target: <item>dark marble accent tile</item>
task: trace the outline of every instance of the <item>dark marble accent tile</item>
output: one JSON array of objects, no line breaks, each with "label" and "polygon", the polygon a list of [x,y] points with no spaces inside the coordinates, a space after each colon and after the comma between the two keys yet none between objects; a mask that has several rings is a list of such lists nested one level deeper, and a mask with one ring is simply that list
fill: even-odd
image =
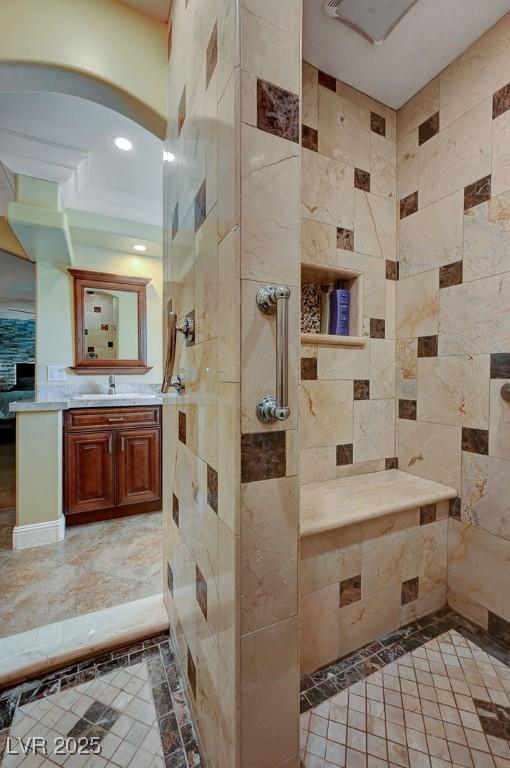
[{"label": "dark marble accent tile", "polygon": [[171,666],[165,667],[166,676],[168,681],[169,686],[172,692],[172,696],[174,699],[174,706],[175,704],[175,696],[177,692],[182,692],[182,682],[176,664]]},{"label": "dark marble accent tile", "polygon": [[344,250],[350,251],[354,251],[354,231],[352,230],[340,227],[337,227],[337,248]]},{"label": "dark marble accent tile", "polygon": [[360,653],[364,658],[368,658],[377,653],[385,647],[378,641],[375,641],[367,646],[363,647],[360,652]]},{"label": "dark marble accent tile", "polygon": [[395,644],[386,648],[377,655],[385,664],[389,664],[405,655],[406,651],[402,648],[400,644]]},{"label": "dark marble accent tile", "polygon": [[303,147],[312,151],[318,152],[318,131],[305,125],[302,125],[301,134],[302,138],[301,142]]},{"label": "dark marble accent tile", "polygon": [[161,741],[165,757],[182,748],[177,721],[174,713],[169,713],[169,714],[159,719],[159,725]]},{"label": "dark marble accent tile", "polygon": [[410,579],[403,582],[401,588],[401,604],[405,605],[418,599],[419,595],[419,576],[414,578]]},{"label": "dark marble accent tile", "polygon": [[355,168],[354,171],[354,187],[358,189],[366,192],[370,192],[370,173],[361,169]]},{"label": "dark marble accent tile", "polygon": [[319,684],[309,691],[306,694],[309,699],[312,700],[312,692],[314,692],[316,696],[321,698],[322,701],[324,701],[338,693],[338,688],[335,681],[334,683],[331,679]]},{"label": "dark marble accent tile", "polygon": [[320,70],[318,72],[318,84],[335,92],[336,92],[336,78]]},{"label": "dark marble accent tile", "polygon": [[211,79],[216,67],[218,58],[218,35],[217,22],[215,22],[207,47],[206,60],[206,90],[209,85]]},{"label": "dark marble accent tile", "polygon": [[488,455],[489,449],[488,451],[489,434],[488,430],[463,427],[462,430],[462,450],[468,452],[480,454],[484,455]]},{"label": "dark marble accent tile", "polygon": [[385,461],[385,470],[396,469],[398,469],[398,457],[392,457],[390,458],[386,458]]},{"label": "dark marble accent tile", "polygon": [[216,470],[209,465],[207,465],[207,502],[211,509],[218,514],[218,474]]},{"label": "dark marble accent tile", "polygon": [[385,319],[370,318],[370,337],[384,339],[385,337]]},{"label": "dark marble accent tile", "polygon": [[377,671],[384,666],[382,660],[378,659],[378,664],[370,660],[366,660],[356,666],[356,669],[360,674],[363,680],[366,676],[367,677]]},{"label": "dark marble accent tile", "polygon": [[495,119],[510,109],[510,83],[501,88],[495,93],[493,95],[493,108],[492,113],[493,119]]},{"label": "dark marble accent tile", "polygon": [[311,676],[309,675],[305,675],[300,678],[300,692],[302,693],[314,686],[314,682]]},{"label": "dark marble accent tile", "polygon": [[178,111],[178,136],[180,136],[185,120],[186,116],[186,88],[184,87],[179,104]]},{"label": "dark marble accent tile", "polygon": [[206,180],[204,179],[195,197],[194,204],[194,230],[196,234],[205,220],[206,216]]},{"label": "dark marble accent tile", "polygon": [[189,768],[187,759],[184,750],[181,748],[176,748],[173,752],[169,754],[164,756],[165,768]]},{"label": "dark marble accent tile", "polygon": [[415,400],[399,399],[399,412],[398,414],[400,419],[415,420],[417,419],[417,403]]},{"label": "dark marble accent tile", "polygon": [[464,210],[466,211],[479,204],[490,200],[491,196],[491,175],[489,175],[481,179],[480,179],[464,188]]},{"label": "dark marble accent tile", "polygon": [[171,566],[169,562],[167,562],[167,583],[169,591],[172,597],[173,597],[174,593],[174,582],[173,571]]},{"label": "dark marble accent tile", "polygon": [[489,611],[488,614],[488,632],[506,645],[510,645],[510,622]]},{"label": "dark marble accent tile", "polygon": [[370,125],[371,131],[384,137],[386,134],[386,119],[378,114],[371,111],[370,121]]},{"label": "dark marble accent tile", "polygon": [[21,693],[19,700],[19,706],[22,706],[37,699],[46,697],[52,695],[60,690],[60,681],[55,681],[54,679],[50,679],[33,689]]},{"label": "dark marble accent tile", "polygon": [[510,353],[493,353],[490,357],[490,379],[510,379]]},{"label": "dark marble accent tile", "polygon": [[172,689],[172,696],[174,707],[174,711],[180,728],[182,728],[191,721],[191,717],[185,693],[182,689],[182,687],[178,689],[174,686]]},{"label": "dark marble accent tile", "polygon": [[420,507],[420,525],[426,525],[435,522],[437,518],[437,504],[429,504]]},{"label": "dark marble accent tile", "polygon": [[418,358],[434,357],[438,356],[438,335],[432,335],[430,336],[424,336],[418,337],[417,352]]},{"label": "dark marble accent tile", "polygon": [[187,671],[188,681],[195,700],[196,700],[196,666],[189,647],[187,649]]},{"label": "dark marble accent tile", "polygon": [[198,565],[196,565],[196,599],[199,606],[206,621],[207,621],[207,583]]},{"label": "dark marble accent tile", "polygon": [[337,675],[335,679],[335,684],[338,690],[339,691],[343,690],[348,687],[354,683],[359,681],[363,679],[361,671],[357,667],[352,667]]},{"label": "dark marble accent tile", "polygon": [[172,220],[172,240],[174,240],[179,230],[179,205],[177,201],[174,210]]},{"label": "dark marble accent tile", "polygon": [[185,745],[190,744],[196,740],[194,731],[193,726],[190,722],[180,728],[181,738]]},{"label": "dark marble accent tile", "polygon": [[285,139],[299,143],[299,96],[258,78],[257,85],[257,128]]},{"label": "dark marble accent tile", "polygon": [[182,443],[186,444],[186,414],[180,410],[178,413],[178,435],[179,439]]},{"label": "dark marble accent tile", "polygon": [[152,687],[152,693],[157,714],[159,719],[173,711],[173,702],[167,682],[164,682]]},{"label": "dark marble accent tile", "polygon": [[399,279],[399,261],[386,260],[386,279],[396,281]]},{"label": "dark marble accent tile", "polygon": [[420,146],[425,143],[439,132],[439,112],[437,112],[422,123],[419,127],[419,144]]},{"label": "dark marble accent tile", "polygon": [[0,729],[9,728],[13,720],[18,702],[18,695],[0,699]]},{"label": "dark marble accent tile", "polygon": [[198,746],[194,741],[192,743],[185,745],[185,750],[188,768],[199,768],[202,764]]},{"label": "dark marble accent tile", "polygon": [[301,358],[301,380],[317,380],[317,358]]},{"label": "dark marble accent tile", "polygon": [[101,665],[97,665],[97,671],[98,675],[102,675],[127,666],[129,662],[127,657],[120,657],[122,658],[113,659]]},{"label": "dark marble accent tile", "polygon": [[339,582],[339,607],[341,608],[361,600],[361,574]]},{"label": "dark marble accent tile", "polygon": [[353,444],[347,444],[343,445],[336,445],[336,466],[342,466],[349,465],[353,464]]},{"label": "dark marble accent tile", "polygon": [[457,520],[461,521],[461,499],[458,497],[449,501],[449,516]]},{"label": "dark marble accent tile", "polygon": [[172,516],[175,523],[177,527],[179,527],[180,513],[180,509],[179,500],[177,496],[173,492],[172,497]]},{"label": "dark marble accent tile", "polygon": [[411,635],[411,636],[402,640],[400,644],[404,651],[407,653],[411,652],[423,645],[423,641],[415,635]]},{"label": "dark marble accent tile", "polygon": [[370,398],[370,380],[354,380],[354,400],[366,400]]},{"label": "dark marble accent tile", "polygon": [[440,267],[439,274],[439,285],[440,289],[446,288],[461,284],[463,280],[463,260]]},{"label": "dark marble accent tile", "polygon": [[306,695],[302,694],[300,696],[300,714],[303,714],[311,709],[313,705],[311,704]]},{"label": "dark marble accent tile", "polygon": [[91,668],[62,678],[60,686],[60,691],[62,691],[80,684],[93,680],[96,676],[96,672],[95,668]]},{"label": "dark marble accent tile", "polygon": [[286,473],[286,435],[284,431],[276,431],[274,432],[250,433],[241,435],[241,483],[285,477]]},{"label": "dark marble accent tile", "polygon": [[418,193],[417,191],[413,193],[400,200],[400,219],[403,219],[410,215],[415,214],[418,210]]}]

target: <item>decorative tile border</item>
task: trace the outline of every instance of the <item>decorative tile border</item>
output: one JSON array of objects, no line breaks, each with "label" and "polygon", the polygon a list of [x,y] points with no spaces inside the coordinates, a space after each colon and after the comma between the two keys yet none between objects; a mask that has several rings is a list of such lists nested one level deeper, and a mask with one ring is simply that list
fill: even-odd
[{"label": "decorative tile border", "polygon": [[507,636],[510,640],[509,624],[495,616],[489,624],[495,636],[476,626],[447,607],[438,611],[393,632],[349,655],[329,665],[301,678],[301,688],[300,705],[302,714],[366,677],[449,630],[454,629],[506,665],[510,667],[510,647],[504,643]]},{"label": "decorative tile border", "polygon": [[3,752],[10,727],[17,709],[27,704],[70,689],[113,672],[145,662],[148,668],[150,682],[157,715],[165,763],[168,768],[200,768],[202,761],[186,696],[186,685],[179,672],[173,647],[167,634],[162,634],[100,655],[53,672],[43,677],[0,691],[0,758]]},{"label": "decorative tile border", "polygon": [[439,285],[440,289],[451,287],[457,285],[462,284],[463,280],[463,261],[461,260],[456,262],[446,265],[440,267],[439,274]]},{"label": "decorative tile border", "polygon": [[489,175],[465,187],[464,192],[464,212],[486,201],[490,200],[491,196],[491,176]]},{"label": "decorative tile border", "polygon": [[257,85],[257,128],[293,142],[299,143],[299,96],[258,78]]},{"label": "decorative tile border", "polygon": [[273,431],[275,432],[252,433],[243,434],[241,438],[241,483],[285,477],[286,473],[286,431]]}]

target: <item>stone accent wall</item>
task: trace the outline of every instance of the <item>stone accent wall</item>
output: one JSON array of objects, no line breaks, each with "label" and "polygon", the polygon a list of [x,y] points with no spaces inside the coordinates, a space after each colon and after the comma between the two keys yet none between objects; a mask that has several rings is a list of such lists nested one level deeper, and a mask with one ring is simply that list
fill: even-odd
[{"label": "stone accent wall", "polygon": [[[361,273],[363,289],[361,298],[362,332],[366,339],[364,347],[339,347],[308,344],[301,344],[300,438],[300,482],[304,484],[365,472],[379,471],[395,465],[395,323],[397,274],[396,249],[396,112],[304,62],[303,77],[301,234],[301,261],[322,268],[334,267]],[[302,330],[319,330],[306,326]]]},{"label": "stone accent wall", "polygon": [[16,384],[16,363],[35,362],[35,320],[25,320],[0,318],[0,390],[8,390]]},{"label": "stone accent wall", "polygon": [[506,16],[447,68],[397,113],[397,184],[400,207],[399,236],[399,280],[397,286],[397,376],[399,404],[398,451],[400,469],[456,487],[461,500],[451,506],[449,537],[448,597],[450,605],[486,628],[500,618],[510,622],[510,503],[510,406],[500,395],[501,387],[510,379],[510,17]]}]

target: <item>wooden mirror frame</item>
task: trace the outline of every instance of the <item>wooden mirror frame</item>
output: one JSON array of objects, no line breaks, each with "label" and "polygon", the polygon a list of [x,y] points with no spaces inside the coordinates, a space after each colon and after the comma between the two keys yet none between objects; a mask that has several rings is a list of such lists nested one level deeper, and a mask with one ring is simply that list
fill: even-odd
[{"label": "wooden mirror frame", "polygon": [[[68,269],[69,274],[73,277],[74,283],[75,363],[73,370],[78,374],[144,374],[151,370],[147,363],[146,286],[152,279],[125,276],[75,269]],[[125,291],[138,293],[138,358],[134,360],[103,360],[86,358],[83,344],[84,334],[84,288]]]}]

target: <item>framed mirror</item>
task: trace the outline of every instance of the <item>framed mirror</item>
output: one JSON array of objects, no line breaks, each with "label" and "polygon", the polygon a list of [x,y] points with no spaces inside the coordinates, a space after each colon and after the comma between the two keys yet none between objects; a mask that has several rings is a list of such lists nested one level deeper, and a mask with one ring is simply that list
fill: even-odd
[{"label": "framed mirror", "polygon": [[147,366],[146,319],[146,287],[150,279],[72,269],[68,269],[74,280],[75,345],[75,372],[79,374],[103,374],[115,373],[122,374],[147,373],[151,368]]}]

